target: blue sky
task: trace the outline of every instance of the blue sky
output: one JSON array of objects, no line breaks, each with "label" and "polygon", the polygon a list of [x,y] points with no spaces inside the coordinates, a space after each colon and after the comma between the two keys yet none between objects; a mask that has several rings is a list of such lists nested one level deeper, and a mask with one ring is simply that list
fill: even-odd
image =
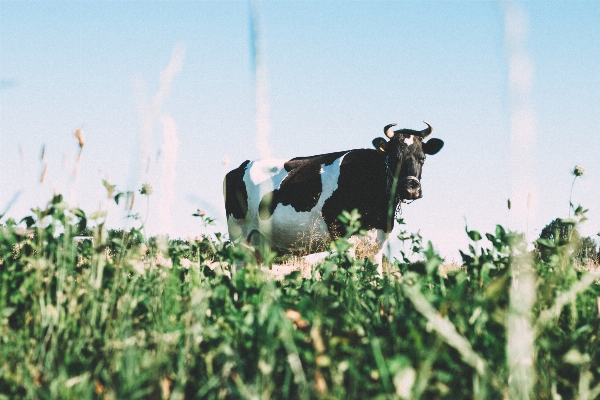
[{"label": "blue sky", "polygon": [[[251,55],[248,1],[217,2],[22,2],[1,0],[0,5],[0,206],[3,210],[16,193],[22,192],[8,214],[22,218],[32,206],[43,205],[56,190],[88,212],[108,208],[110,226],[128,225],[119,209],[107,203],[101,181],[105,178],[122,190],[135,189],[147,181],[156,189],[150,200],[148,231],[158,234],[164,227],[158,214],[172,218],[170,237],[187,237],[203,231],[191,214],[198,208],[208,209],[224,231],[222,177],[245,160],[256,158],[255,89]],[[424,198],[402,208],[410,231],[419,231],[449,258],[457,258],[457,249],[468,245],[464,227],[492,232],[496,223],[523,229],[523,223],[506,208],[514,178],[510,166],[511,116],[516,112],[509,82],[510,51],[506,41],[506,10],[514,3],[489,1],[355,2],[264,1],[260,4],[267,75],[271,149],[274,157],[288,158],[370,146],[373,138],[381,135],[383,126],[396,121],[401,127],[423,129],[423,119],[434,125],[434,136],[446,141],[440,154],[428,157],[423,175]],[[527,223],[531,239],[552,219],[567,216],[572,167],[582,164],[587,171],[574,187],[573,201],[591,209],[582,233],[594,236],[600,229],[600,4],[596,2],[539,2],[521,3],[527,27],[521,47],[533,66],[527,102],[533,113],[535,137],[530,146],[533,204]],[[143,108],[154,97],[175,49],[183,49],[180,71],[173,74],[170,88],[157,112],[174,122],[176,142],[175,179],[169,185],[175,193],[169,207],[159,207],[167,189],[159,187],[166,151],[158,118],[145,132]],[[72,132],[81,126],[86,137],[78,175],[74,176],[78,146]],[[44,183],[39,182],[43,166],[39,156],[43,145],[48,168]],[[140,148],[147,149],[150,166],[140,164]],[[137,211],[145,216],[145,204],[137,198]]]}]

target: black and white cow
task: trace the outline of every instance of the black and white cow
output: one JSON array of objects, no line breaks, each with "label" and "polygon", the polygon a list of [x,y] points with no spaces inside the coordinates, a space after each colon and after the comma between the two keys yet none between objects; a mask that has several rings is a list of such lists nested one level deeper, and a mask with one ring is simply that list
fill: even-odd
[{"label": "black and white cow", "polygon": [[344,233],[342,223],[337,219],[343,210],[357,209],[361,216],[361,227],[377,235],[378,251],[374,261],[382,273],[382,256],[385,242],[393,227],[393,211],[400,202],[422,198],[421,174],[426,155],[436,154],[443,146],[443,141],[439,139],[423,140],[432,133],[432,127],[427,123],[427,128],[420,131],[405,129],[394,131],[390,128],[397,124],[387,125],[383,130],[389,140],[379,137],[373,140],[374,149],[358,149],[286,160],[280,159],[247,160],[226,175],[224,182],[225,206],[230,240],[241,240],[254,245],[266,240],[272,247],[282,253],[313,253],[321,250],[319,246]]}]

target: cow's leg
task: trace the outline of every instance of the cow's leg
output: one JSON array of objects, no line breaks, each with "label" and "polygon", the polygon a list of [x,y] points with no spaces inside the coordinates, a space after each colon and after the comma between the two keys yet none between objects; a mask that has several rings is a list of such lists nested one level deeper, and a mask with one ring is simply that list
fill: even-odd
[{"label": "cow's leg", "polygon": [[387,248],[389,234],[387,234],[384,230],[376,229],[372,229],[367,232],[366,238],[360,238],[356,236],[351,236],[348,240],[352,247],[348,250],[348,254],[352,257],[355,257],[356,247],[363,240],[363,246],[365,245],[364,240],[367,239],[369,243],[366,245],[369,247],[374,244],[375,249],[375,253],[368,252],[372,254],[369,258],[372,263],[377,266],[377,270],[380,277],[383,277],[383,255]]},{"label": "cow's leg", "polygon": [[[376,239],[377,247],[377,252],[374,257],[373,263],[378,265],[377,270],[380,277],[383,277],[383,256],[388,247],[388,240],[389,234],[385,232],[385,231],[381,229],[376,229],[377,241]],[[387,269],[385,272],[388,273]]]}]

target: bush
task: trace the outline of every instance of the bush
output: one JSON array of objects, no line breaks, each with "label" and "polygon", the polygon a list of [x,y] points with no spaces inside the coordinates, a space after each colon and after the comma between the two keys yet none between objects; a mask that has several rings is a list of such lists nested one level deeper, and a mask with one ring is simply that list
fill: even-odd
[{"label": "bush", "polygon": [[[539,237],[543,242],[547,241],[562,245],[571,244],[576,257],[581,263],[588,259],[597,263],[600,256],[600,252],[596,243],[591,237],[581,237],[576,229],[574,229],[573,221],[557,218],[543,228]],[[536,247],[536,256],[547,263],[552,253],[551,247],[538,244]]]}]

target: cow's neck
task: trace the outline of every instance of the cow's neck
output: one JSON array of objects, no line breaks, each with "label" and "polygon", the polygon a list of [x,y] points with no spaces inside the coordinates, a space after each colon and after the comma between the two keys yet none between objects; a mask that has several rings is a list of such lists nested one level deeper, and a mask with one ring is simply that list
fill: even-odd
[{"label": "cow's neck", "polygon": [[398,185],[397,180],[395,177],[398,167],[398,163],[394,164],[390,163],[389,156],[385,156],[386,182],[386,194],[391,196],[392,190],[396,192],[394,196],[394,207],[398,204],[400,200],[398,194]]},{"label": "cow's neck", "polygon": [[[394,179],[399,167],[397,163],[391,164],[387,155],[385,159],[386,177],[386,192],[388,208],[387,214],[387,232],[389,232],[393,229],[395,216],[399,212],[401,212],[400,208],[402,201],[398,193],[398,180]],[[392,190],[396,193],[392,196]]]}]

